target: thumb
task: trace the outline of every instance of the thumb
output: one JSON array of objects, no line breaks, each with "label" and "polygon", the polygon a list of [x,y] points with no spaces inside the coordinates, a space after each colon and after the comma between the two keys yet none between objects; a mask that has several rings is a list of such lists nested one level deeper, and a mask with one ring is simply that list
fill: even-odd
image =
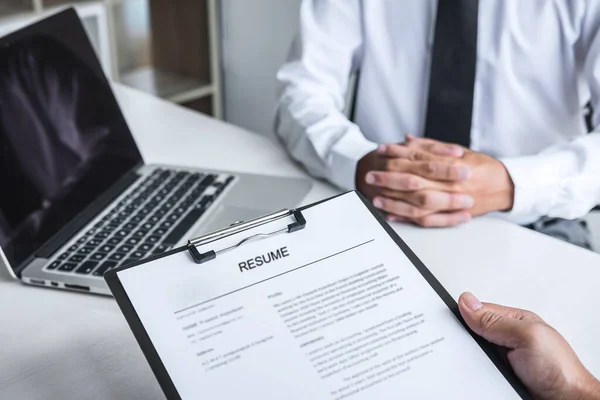
[{"label": "thumb", "polygon": [[511,349],[515,349],[521,347],[528,339],[527,333],[529,327],[533,321],[541,320],[534,314],[527,311],[486,303],[481,303],[472,293],[464,293],[459,299],[459,309],[468,326],[477,334],[491,343]]}]

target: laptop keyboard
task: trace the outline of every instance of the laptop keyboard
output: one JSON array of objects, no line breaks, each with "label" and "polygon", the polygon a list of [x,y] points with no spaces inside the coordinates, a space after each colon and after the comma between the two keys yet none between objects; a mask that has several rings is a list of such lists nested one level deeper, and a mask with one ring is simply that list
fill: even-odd
[{"label": "laptop keyboard", "polygon": [[234,180],[233,176],[197,173],[162,169],[157,169],[134,190],[113,207],[106,216],[73,245],[57,257],[46,269],[69,273],[102,277],[105,272],[123,265],[170,250],[205,212],[223,191]]}]

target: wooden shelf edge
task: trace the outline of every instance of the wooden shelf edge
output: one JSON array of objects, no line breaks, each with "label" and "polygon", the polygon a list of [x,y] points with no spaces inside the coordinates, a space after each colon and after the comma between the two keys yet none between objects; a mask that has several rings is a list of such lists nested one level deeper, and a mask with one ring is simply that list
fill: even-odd
[{"label": "wooden shelf edge", "polygon": [[120,82],[126,85],[175,103],[185,103],[215,94],[215,86],[211,83],[185,76],[162,71],[149,66],[144,66],[131,71],[120,73]]}]

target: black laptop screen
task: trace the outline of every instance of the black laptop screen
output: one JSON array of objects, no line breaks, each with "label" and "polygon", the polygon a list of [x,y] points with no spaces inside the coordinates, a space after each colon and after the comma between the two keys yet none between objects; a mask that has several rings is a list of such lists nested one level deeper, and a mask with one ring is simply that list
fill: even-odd
[{"label": "black laptop screen", "polygon": [[13,267],[23,262],[87,206],[141,161],[141,156],[124,120],[108,83],[82,26],[74,11],[70,10],[0,40],[0,246]]}]

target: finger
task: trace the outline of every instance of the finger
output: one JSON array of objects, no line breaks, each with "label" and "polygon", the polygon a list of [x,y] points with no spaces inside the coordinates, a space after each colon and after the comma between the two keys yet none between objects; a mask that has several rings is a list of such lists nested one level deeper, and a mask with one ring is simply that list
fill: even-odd
[{"label": "finger", "polygon": [[435,182],[430,182],[420,176],[399,172],[371,171],[366,176],[366,182],[371,185],[383,188],[386,188],[398,191],[416,191],[437,186]]},{"label": "finger", "polygon": [[409,204],[403,201],[388,199],[390,198],[378,197],[373,198],[373,205],[379,209],[395,216],[402,217],[407,217],[413,219],[420,218],[432,212],[432,211],[422,209]]},{"label": "finger", "polygon": [[460,212],[456,213],[441,213],[428,215],[414,220],[406,217],[401,217],[393,215],[389,215],[386,219],[390,222],[404,222],[411,223],[418,226],[430,228],[441,228],[458,226],[459,225],[470,222],[472,218],[469,213]]},{"label": "finger", "polygon": [[437,156],[433,154],[429,154],[416,148],[409,148],[401,144],[382,144],[377,147],[377,152],[380,156],[390,158],[402,158],[415,161],[429,161],[438,160]]},{"label": "finger", "polygon": [[434,143],[429,147],[428,151],[432,153],[440,156],[460,158],[464,156],[464,149],[459,146],[450,144]]},{"label": "finger", "polygon": [[469,179],[471,172],[467,166],[456,162],[436,161],[410,161],[403,159],[393,159],[387,161],[385,167],[386,171],[402,172],[420,176],[427,179],[439,181],[461,181]]},{"label": "finger", "polygon": [[417,219],[413,222],[420,226],[428,228],[436,228],[453,227],[468,223],[473,219],[470,213],[464,212],[456,212],[454,213],[437,213],[429,215]]},{"label": "finger", "polygon": [[[446,161],[450,162],[457,157],[456,152],[450,149],[455,145],[450,146],[438,143],[435,143],[437,154],[429,150],[433,146],[424,147],[421,149],[414,147],[410,147],[400,144],[382,144],[377,147],[377,152],[380,156],[388,158],[401,158],[413,161]],[[463,157],[462,149],[458,157]]]},{"label": "finger", "polygon": [[475,203],[473,197],[467,194],[453,193],[435,190],[422,190],[420,191],[405,193],[399,193],[397,198],[415,206],[426,209],[436,211],[448,211],[467,210],[473,207]]},{"label": "finger", "polygon": [[389,216],[386,216],[386,220],[391,223],[408,223],[412,221],[409,218],[391,215],[387,215]]},{"label": "finger", "polygon": [[437,155],[449,157],[460,158],[464,156],[465,150],[464,148],[458,145],[440,142],[435,140],[424,138],[417,138],[409,134],[407,137],[407,143],[412,144],[417,146],[421,146],[429,152]]},{"label": "finger", "polygon": [[477,334],[494,344],[512,349],[519,348],[527,339],[528,329],[532,321],[528,312],[521,310],[495,305],[481,303],[475,296],[470,293],[464,293],[459,299],[459,309],[468,326]]}]

